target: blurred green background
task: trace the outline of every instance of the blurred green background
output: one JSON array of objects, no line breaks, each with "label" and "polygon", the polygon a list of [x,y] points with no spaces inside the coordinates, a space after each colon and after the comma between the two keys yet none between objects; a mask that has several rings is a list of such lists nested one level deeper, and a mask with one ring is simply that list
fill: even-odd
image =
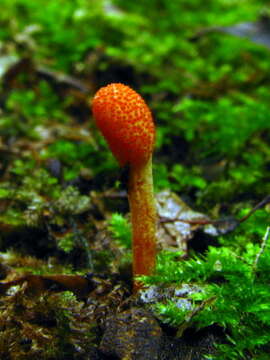
[{"label": "blurred green background", "polygon": [[[84,168],[91,169],[90,177],[104,171],[107,176],[117,167],[103,141],[96,132],[87,103],[99,87],[110,82],[122,82],[134,88],[144,96],[153,112],[157,126],[157,140],[155,161],[156,185],[157,190],[169,187],[180,193],[184,192],[195,204],[208,210],[218,203],[226,205],[238,199],[258,199],[269,191],[269,91],[270,50],[266,46],[254,42],[248,37],[239,37],[226,33],[236,25],[258,22],[262,17],[267,18],[269,3],[265,1],[244,0],[240,3],[232,0],[194,1],[175,1],[155,0],[143,1],[65,0],[53,1],[1,0],[0,24],[2,89],[1,102],[0,133],[2,142],[6,144],[22,136],[37,142],[43,137],[43,145],[39,147],[38,159],[56,158],[62,162],[65,180],[72,180],[79,176]],[[64,130],[59,130],[57,138],[50,139],[50,129],[61,125],[78,130],[81,125],[90,132],[88,141],[81,140],[68,138]],[[62,78],[66,76],[73,77],[66,83]],[[18,170],[18,159],[14,166]]]}]

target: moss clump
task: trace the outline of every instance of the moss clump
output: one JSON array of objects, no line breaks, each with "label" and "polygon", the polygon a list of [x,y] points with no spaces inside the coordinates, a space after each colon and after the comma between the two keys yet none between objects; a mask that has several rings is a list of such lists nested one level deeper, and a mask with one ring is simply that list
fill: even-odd
[{"label": "moss clump", "polygon": [[[214,325],[218,325],[224,329],[226,336],[223,344],[217,345],[218,354],[211,358],[228,360],[243,359],[265,359],[265,353],[269,351],[270,335],[270,317],[269,304],[270,300],[269,279],[270,258],[269,243],[269,229],[268,227],[261,244],[248,242],[238,250],[235,246],[218,248],[210,247],[207,253],[203,256],[194,255],[188,260],[179,262],[173,259],[177,256],[171,253],[160,256],[156,275],[145,279],[146,284],[176,284],[187,283],[201,289],[197,291],[187,291],[176,300],[160,303],[153,307],[164,322],[168,323],[177,328],[179,334],[188,327],[194,326],[199,329]],[[231,237],[231,240],[239,241],[239,237]],[[189,306],[179,306],[181,301]]]},{"label": "moss clump", "polygon": [[129,249],[131,248],[131,227],[129,223],[127,221],[121,214],[115,213],[113,213],[111,218],[109,222],[109,230],[111,231],[113,238],[119,242],[119,244]]},{"label": "moss clump", "polygon": [[94,324],[93,321],[88,321],[83,312],[83,303],[77,300],[73,294],[69,292],[64,292],[60,294],[44,294],[40,296],[27,295],[24,288],[18,289],[10,296],[2,299],[4,300],[1,305],[0,320],[1,327],[0,332],[0,354],[1,358],[11,358],[17,360],[25,360],[31,358],[52,359],[81,358],[95,348],[94,342],[95,338]]}]

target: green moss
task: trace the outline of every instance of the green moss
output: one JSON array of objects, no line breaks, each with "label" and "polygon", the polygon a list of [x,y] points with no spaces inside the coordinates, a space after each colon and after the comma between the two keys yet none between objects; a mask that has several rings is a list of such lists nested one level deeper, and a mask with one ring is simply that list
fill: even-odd
[{"label": "green moss", "polygon": [[[202,328],[215,324],[221,326],[226,331],[228,343],[217,346],[218,354],[214,359],[247,359],[252,352],[254,358],[262,359],[269,346],[270,314],[269,308],[270,294],[268,285],[269,277],[270,258],[268,233],[264,234],[261,246],[250,242],[252,237],[248,226],[246,234],[241,237],[249,236],[249,241],[243,246],[238,247],[240,235],[230,237],[235,242],[231,246],[216,248],[210,247],[205,256],[195,256],[185,261],[176,260],[178,255],[165,253],[160,255],[156,275],[143,278],[147,284],[177,284],[186,283],[198,285],[200,291],[187,293],[181,296],[191,304],[187,307],[179,307],[180,298],[176,301],[170,301],[156,305],[155,310],[163,321],[179,328],[180,334],[183,327],[194,326]],[[259,228],[263,229],[262,223]]]},{"label": "green moss", "polygon": [[129,223],[127,221],[121,214],[115,213],[113,213],[111,218],[109,222],[109,229],[111,232],[114,239],[122,246],[129,249],[131,248],[131,227]]},{"label": "green moss", "polygon": [[59,240],[57,244],[60,249],[67,253],[71,252],[74,248],[76,240],[75,238],[74,240],[74,234],[67,234]]},{"label": "green moss", "polygon": [[60,139],[51,144],[46,148],[44,148],[41,155],[42,159],[47,159],[54,158],[59,160],[63,165],[64,178],[67,182],[79,176],[81,172],[85,169],[89,169],[88,177],[89,175],[91,177],[103,171],[109,171],[116,167],[111,155],[105,151],[97,152],[97,148],[92,145],[94,144],[87,143],[80,141],[75,141]]},{"label": "green moss", "polygon": [[1,347],[0,351],[1,357],[21,360],[29,358],[35,358],[50,359],[54,358],[61,359],[72,358],[76,352],[76,346],[80,345],[80,350],[84,353],[88,352],[91,347],[94,348],[95,335],[94,328],[95,324],[91,321],[87,321],[83,311],[83,304],[75,298],[73,294],[69,292],[64,292],[60,294],[47,294],[40,296],[28,296],[18,289],[13,295],[9,297],[9,302],[2,303],[0,315],[0,320],[2,325],[0,341]]},{"label": "green moss", "polygon": [[67,116],[64,112],[65,102],[60,105],[60,99],[58,95],[56,95],[51,86],[46,81],[41,81],[36,84],[34,89],[29,90],[26,86],[25,82],[22,81],[21,89],[16,89],[8,94],[5,105],[6,109],[5,115],[0,117],[0,127],[2,135],[6,137],[15,136],[25,136],[31,139],[40,139],[41,130],[46,127],[51,123],[55,121],[59,123],[63,123],[67,121]]}]

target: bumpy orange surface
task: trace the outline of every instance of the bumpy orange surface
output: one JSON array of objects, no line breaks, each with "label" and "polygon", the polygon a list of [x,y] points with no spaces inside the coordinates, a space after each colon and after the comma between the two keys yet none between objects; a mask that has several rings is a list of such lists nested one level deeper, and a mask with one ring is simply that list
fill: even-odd
[{"label": "bumpy orange surface", "polygon": [[97,125],[110,146],[112,152],[122,167],[127,164],[134,165],[140,165],[147,161],[152,154],[155,137],[155,128],[150,110],[140,95],[129,87],[119,83],[114,83],[100,89],[94,97],[92,105],[93,114]]}]

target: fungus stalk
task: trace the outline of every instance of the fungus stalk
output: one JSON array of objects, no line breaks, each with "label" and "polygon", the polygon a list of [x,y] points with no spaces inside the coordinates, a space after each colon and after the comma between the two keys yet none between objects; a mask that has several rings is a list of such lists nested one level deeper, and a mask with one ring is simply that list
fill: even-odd
[{"label": "fungus stalk", "polygon": [[151,156],[147,163],[142,166],[138,166],[130,167],[128,190],[128,196],[131,215],[132,229],[133,263],[133,272],[134,276],[141,275],[147,275],[151,274],[155,266],[156,250],[156,211],[153,193],[152,161],[152,157]]},{"label": "fungus stalk", "polygon": [[[121,166],[129,166],[128,196],[131,214],[132,228],[133,272],[134,276],[151,274],[155,268],[156,250],[156,210],[153,191],[152,164],[152,155],[155,138],[155,129],[151,113],[148,107],[140,95],[130,88],[122,84],[111,84],[100,89],[94,97],[92,107],[97,126],[101,131],[107,142],[112,152]],[[135,289],[139,284],[135,283]]]}]

